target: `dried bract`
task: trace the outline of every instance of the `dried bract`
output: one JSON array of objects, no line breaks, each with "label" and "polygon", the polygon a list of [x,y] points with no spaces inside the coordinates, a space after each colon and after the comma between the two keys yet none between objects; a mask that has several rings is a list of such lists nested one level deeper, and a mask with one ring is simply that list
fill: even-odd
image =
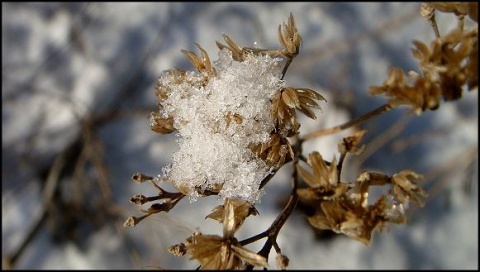
[{"label": "dried bract", "polygon": [[253,205],[243,200],[239,199],[235,199],[227,198],[226,204],[217,206],[213,210],[210,214],[205,217],[210,218],[218,221],[222,224],[225,217],[225,209],[226,211],[225,205],[230,205],[226,207],[229,209],[233,205],[233,214],[235,215],[234,222],[234,231],[236,232],[240,227],[243,223],[246,218],[251,215],[258,215],[258,212]]},{"label": "dried bract", "polygon": [[199,57],[194,53],[190,51],[186,50],[181,50],[182,53],[184,53],[193,65],[199,72],[204,73],[209,77],[213,77],[216,75],[216,71],[214,67],[213,67],[209,57],[207,53],[199,44],[195,43],[200,50],[201,52],[201,58]]},{"label": "dried bract", "polygon": [[236,61],[240,61],[240,62],[244,60],[244,51],[242,47],[241,47],[235,42],[229,36],[225,34],[222,34],[223,37],[227,44],[228,45],[225,45],[217,41],[216,42],[217,47],[221,50],[225,49],[224,48],[228,49],[231,53],[232,54],[232,58]]}]

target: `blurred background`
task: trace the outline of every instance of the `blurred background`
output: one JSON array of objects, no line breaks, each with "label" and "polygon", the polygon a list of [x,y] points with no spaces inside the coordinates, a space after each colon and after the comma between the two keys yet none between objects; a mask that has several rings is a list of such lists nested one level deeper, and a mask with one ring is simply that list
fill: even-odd
[{"label": "blurred background", "polygon": [[[198,263],[188,261],[188,257],[174,257],[165,251],[169,246],[181,242],[198,229],[207,234],[219,234],[223,231],[218,223],[204,218],[220,201],[213,196],[190,203],[186,198],[168,214],[153,215],[134,228],[122,228],[126,217],[141,214],[140,209],[127,200],[134,194],[156,195],[154,189],[147,184],[135,184],[130,179],[137,171],[153,176],[160,174],[177,148],[174,135],[158,135],[150,130],[148,116],[157,109],[153,86],[162,71],[175,67],[191,70],[191,66],[180,50],[185,49],[197,52],[194,42],[199,43],[209,54],[212,61],[217,58],[216,40],[222,41],[222,33],[229,34],[239,45],[278,48],[277,29],[292,11],[303,39],[301,51],[290,67],[285,78],[287,85],[315,89],[327,98],[315,121],[302,119],[302,134],[344,123],[385,103],[385,98],[369,96],[368,86],[383,84],[390,66],[418,71],[417,61],[411,56],[412,40],[417,39],[429,43],[434,37],[428,22],[418,14],[420,3],[2,3],[2,268],[27,269],[117,269],[196,268]],[[413,207],[408,213],[409,225],[391,225],[389,231],[374,234],[370,247],[341,235],[315,231],[308,225],[304,211],[299,207],[281,231],[277,242],[289,259],[291,269],[478,269],[478,91],[464,92],[462,100],[442,104],[438,110],[414,117],[404,108],[394,110],[360,126],[368,131],[363,141],[368,148],[362,155],[350,158],[344,166],[343,179],[352,180],[363,170],[380,171],[390,175],[408,168],[425,175],[424,187],[430,195],[424,208]],[[291,165],[287,164],[267,186],[261,203],[256,206],[261,215],[248,219],[239,232],[240,239],[250,237],[268,228],[280,211],[289,194]],[[328,161],[336,154],[338,141],[350,131],[316,139],[305,143],[305,153],[318,149]],[[440,32],[445,34],[457,24],[454,15],[437,13]],[[260,250],[263,240],[247,247],[252,250]],[[270,267],[275,268],[274,255],[270,254]]]}]

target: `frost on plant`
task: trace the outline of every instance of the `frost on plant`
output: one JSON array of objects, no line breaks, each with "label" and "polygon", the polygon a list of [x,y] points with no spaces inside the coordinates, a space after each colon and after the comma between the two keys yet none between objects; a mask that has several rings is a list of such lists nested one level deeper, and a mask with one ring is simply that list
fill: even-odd
[{"label": "frost on plant", "polygon": [[170,72],[164,73],[158,80],[160,115],[165,118],[173,118],[173,128],[177,130],[180,149],[173,155],[172,163],[164,169],[163,179],[173,182],[178,189],[187,194],[194,195],[197,189],[215,191],[219,190],[219,195],[225,198],[241,198],[253,203],[260,199],[260,182],[271,172],[271,167],[253,153],[249,146],[266,143],[270,138],[270,134],[275,127],[270,114],[271,101],[276,92],[284,87],[285,83],[280,79],[281,69],[278,58],[273,58],[267,55],[258,55],[248,54],[242,62],[235,61],[230,51],[224,49],[219,52],[219,57],[212,67],[217,73],[211,77],[205,73],[186,72],[178,81],[178,76]]}]

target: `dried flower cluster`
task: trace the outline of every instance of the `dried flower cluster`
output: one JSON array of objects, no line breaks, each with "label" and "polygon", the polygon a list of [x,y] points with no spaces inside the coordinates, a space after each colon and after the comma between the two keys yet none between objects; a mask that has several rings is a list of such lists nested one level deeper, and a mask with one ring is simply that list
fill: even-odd
[{"label": "dried flower cluster", "polygon": [[[299,201],[306,205],[312,206],[315,211],[313,216],[308,217],[308,220],[313,227],[324,230],[328,229],[343,234],[369,245],[373,231],[377,229],[381,230],[383,225],[387,222],[396,223],[405,223],[404,210],[409,204],[410,199],[422,207],[427,194],[416,182],[421,176],[410,170],[405,170],[391,176],[380,173],[366,172],[361,173],[355,182],[340,182],[336,160],[328,165],[317,151],[309,155],[307,162],[313,171],[313,175],[302,167],[297,166],[300,175],[308,187],[298,189]],[[389,184],[392,188],[373,204],[369,206],[369,186],[383,186]],[[345,139],[338,145],[344,147],[343,143],[349,139]],[[358,147],[353,147],[352,150],[358,151]],[[361,137],[353,137],[356,141]]]},{"label": "dried flower cluster", "polygon": [[[360,143],[366,131],[360,130],[338,142],[339,160],[326,161],[319,152],[311,152],[306,159],[302,153],[302,143],[312,138],[337,132],[358,124],[400,105],[410,105],[417,113],[438,108],[440,98],[447,100],[459,99],[464,84],[471,90],[477,87],[478,70],[477,27],[467,30],[462,22],[466,14],[476,22],[478,14],[473,11],[476,5],[457,3],[448,4],[431,3],[422,5],[421,14],[434,23],[434,9],[455,13],[459,18],[459,27],[443,38],[439,37],[429,46],[415,40],[413,54],[420,61],[421,75],[415,74],[407,78],[399,68],[391,68],[389,77],[382,86],[371,86],[371,94],[386,94],[389,98],[389,104],[342,125],[300,137],[297,111],[315,120],[314,109],[320,109],[319,102],[326,99],[312,89],[287,86],[283,79],[290,64],[299,53],[301,38],[292,15],[278,30],[280,49],[271,50],[239,46],[231,37],[222,34],[226,44],[218,42],[219,54],[218,60],[211,62],[207,52],[198,45],[200,56],[190,51],[182,50],[197,71],[169,70],[161,75],[156,85],[156,95],[160,109],[150,115],[151,129],[160,134],[177,132],[180,149],[173,155],[172,163],[163,169],[163,173],[154,178],[140,173],[134,175],[133,181],[151,183],[158,193],[154,196],[135,195],[129,200],[138,206],[153,202],[141,217],[130,217],[123,225],[134,226],[152,214],[171,211],[186,195],[191,198],[215,195],[224,199],[224,205],[217,206],[206,217],[217,221],[223,225],[223,235],[194,233],[182,243],[170,247],[168,251],[177,256],[187,255],[200,263],[200,269],[245,269],[268,267],[268,257],[272,247],[276,253],[276,266],[280,269],[288,268],[289,258],[283,254],[276,240],[279,232],[299,203],[310,206],[315,213],[308,216],[309,223],[316,229],[329,229],[369,245],[374,230],[382,230],[386,223],[406,223],[405,212],[412,202],[422,207],[428,194],[417,183],[423,176],[411,170],[404,170],[392,175],[370,171],[360,173],[354,181],[343,181],[341,174],[346,156],[361,154],[366,147]],[[281,167],[292,162],[292,192],[285,207],[268,229],[240,242],[235,235],[248,216],[258,214],[254,205],[258,204],[264,187]],[[387,186],[388,191],[374,200],[369,194],[371,186]],[[265,245],[256,254],[245,246],[266,237]],[[157,182],[170,182],[179,192],[168,192],[159,186]]]},{"label": "dried flower cluster", "polygon": [[170,247],[170,251],[177,255],[183,255],[187,253],[191,255],[191,259],[197,259],[201,264],[201,269],[213,269],[217,270],[245,268],[247,263],[259,267],[269,267],[266,258],[251,251],[243,247],[234,236],[235,233],[243,223],[246,217],[250,215],[257,215],[258,213],[255,208],[245,201],[227,198],[224,205],[217,206],[206,218],[210,218],[219,221],[223,226],[223,236],[213,235],[204,235],[200,233],[195,233],[185,240],[186,242]]},{"label": "dried flower cluster", "polygon": [[[380,86],[372,86],[370,91],[372,95],[385,94],[389,99],[389,103],[394,106],[401,105],[408,105],[412,107],[413,111],[419,114],[426,110],[434,110],[438,108],[442,97],[445,101],[455,100],[461,98],[465,84],[470,92],[478,87],[478,3],[462,3],[458,2],[446,3],[433,2],[422,4],[421,14],[431,21],[437,37],[429,46],[419,40],[413,41],[415,47],[412,51],[414,57],[418,58],[421,74],[411,71],[407,77],[402,70],[394,67],[390,69],[388,79]],[[437,28],[435,20],[435,9],[440,11],[454,13],[459,20],[458,26],[445,36],[441,37]],[[475,22],[475,26],[471,28],[466,28],[464,23],[465,15]]]},{"label": "dried flower cluster", "polygon": [[283,48],[276,50],[267,50],[240,47],[227,35],[223,35],[227,45],[217,42],[220,51],[218,60],[212,64],[206,51],[197,44],[201,52],[200,57],[191,51],[182,50],[198,73],[178,69],[165,72],[157,82],[156,94],[161,111],[151,113],[151,127],[153,131],[163,134],[178,131],[180,150],[174,154],[172,164],[165,168],[161,180],[172,182],[180,192],[193,197],[207,193],[217,193],[224,198],[240,198],[253,203],[259,201],[261,195],[260,186],[262,181],[286,161],[292,158],[293,153],[286,137],[294,135],[300,127],[296,117],[296,109],[314,119],[315,115],[310,108],[320,108],[316,101],[325,99],[315,91],[305,88],[294,88],[285,86],[280,69],[281,57],[291,60],[298,54],[301,38],[296,28],[294,19],[291,15],[288,22],[279,28],[279,39]]}]

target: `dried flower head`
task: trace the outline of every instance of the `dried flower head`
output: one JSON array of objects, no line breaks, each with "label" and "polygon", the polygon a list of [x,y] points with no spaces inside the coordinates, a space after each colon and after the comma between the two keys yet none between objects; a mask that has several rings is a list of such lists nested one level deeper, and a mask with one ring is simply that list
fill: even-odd
[{"label": "dried flower head", "polygon": [[226,34],[222,34],[223,37],[227,44],[228,45],[225,45],[217,41],[216,42],[217,47],[221,50],[226,49],[231,52],[232,56],[232,58],[236,61],[240,61],[240,62],[244,60],[244,52],[243,48],[238,45],[234,40],[227,35]]},{"label": "dried flower head", "polygon": [[240,198],[253,203],[259,200],[262,193],[260,186],[263,180],[293,157],[293,151],[286,138],[297,133],[299,128],[295,111],[299,110],[311,118],[317,118],[311,108],[320,109],[317,101],[326,99],[311,89],[286,87],[283,78],[286,66],[281,71],[280,66],[282,59],[274,56],[282,56],[291,59],[298,54],[301,39],[291,14],[288,22],[279,28],[280,41],[284,49],[278,51],[241,47],[227,35],[223,34],[226,45],[218,42],[219,59],[212,63],[206,51],[197,44],[202,56],[186,50],[182,51],[199,73],[183,71],[179,69],[166,71],[158,80],[156,91],[160,111],[151,115],[152,130],[163,134],[178,131],[180,150],[173,155],[172,163],[163,169],[162,179],[173,183],[178,190],[194,199],[198,196],[214,193],[224,198]]},{"label": "dried flower head", "polygon": [[423,179],[423,176],[416,173],[410,170],[404,170],[396,174],[391,177],[391,181],[393,185],[393,191],[396,197],[406,206],[408,206],[410,200],[414,201],[417,205],[422,206],[424,205],[424,200],[427,196],[427,193],[419,186],[415,180]]},{"label": "dried flower head", "polygon": [[212,77],[216,75],[216,72],[214,67],[213,67],[209,57],[207,53],[199,44],[195,43],[201,52],[201,58],[199,57],[194,53],[190,51],[186,50],[181,50],[181,52],[185,54],[192,64],[200,73],[204,73],[208,77]]},{"label": "dried flower head", "polygon": [[289,258],[286,256],[280,253],[276,255],[276,264],[277,268],[281,270],[285,270],[288,267],[289,263]]},{"label": "dried flower head", "polygon": [[272,133],[269,141],[264,143],[258,144],[252,147],[252,150],[256,155],[267,163],[267,165],[274,167],[276,169],[280,168],[286,161],[287,159],[291,159],[294,157],[292,148],[290,144],[286,138],[279,135],[280,134]]},{"label": "dried flower head", "polygon": [[[404,170],[392,176],[388,176],[382,173],[368,172],[364,172],[359,175],[356,182],[349,184],[348,188],[344,188],[335,198],[325,198],[309,193],[310,201],[315,207],[315,215],[308,217],[308,220],[313,227],[320,229],[329,229],[338,233],[342,233],[369,246],[373,231],[377,229],[381,231],[387,222],[394,223],[404,223],[406,220],[404,216],[404,209],[408,207],[410,197],[418,206],[423,206],[423,199],[427,195],[412,179],[422,178],[421,176],[409,170]],[[369,204],[369,192],[370,186],[383,186],[390,185],[394,188],[388,191],[388,193],[382,196],[373,204]],[[302,196],[299,191],[300,198]]]},{"label": "dried flower head", "polygon": [[469,5],[467,2],[461,3],[463,2],[425,2],[424,4],[433,9],[448,13],[453,13],[456,15],[466,15],[469,9]]},{"label": "dried flower head", "polygon": [[320,109],[317,101],[326,100],[323,96],[312,90],[307,88],[298,88],[286,87],[275,95],[272,102],[271,113],[277,128],[279,129],[282,136],[291,136],[298,132],[300,126],[297,120],[295,109],[300,111],[310,118],[315,119],[317,118],[311,108]]},{"label": "dried flower head", "polygon": [[365,149],[365,145],[361,145],[361,147],[359,144],[363,136],[366,132],[366,130],[362,130],[355,132],[354,135],[347,137],[343,138],[338,144],[337,149],[338,147],[338,150],[341,154],[350,153],[357,155],[361,154],[364,150]]},{"label": "dried flower head", "polygon": [[[389,98],[389,103],[395,106],[402,105],[410,105],[418,115],[426,110],[434,110],[438,108],[442,97],[445,101],[460,99],[465,84],[470,91],[478,87],[478,26],[468,29],[464,29],[463,16],[467,14],[477,21],[478,15],[478,4],[474,5],[459,2],[445,3],[423,3],[420,13],[431,21],[437,37],[429,46],[420,41],[413,41],[414,47],[412,51],[414,57],[418,59],[423,74],[411,73],[409,79],[404,75],[403,71],[397,68],[391,68],[388,79],[380,86],[370,86],[370,94],[386,94]],[[451,12],[460,17],[458,26],[442,38],[434,22],[434,9],[446,12]]]},{"label": "dried flower head", "polygon": [[[249,203],[240,199],[234,199],[228,198],[224,205],[220,205],[214,208],[212,212],[205,218],[210,218],[219,221],[220,223],[224,223],[226,209],[232,206],[233,208],[233,212],[235,216],[234,221],[233,231],[236,232],[240,227],[243,223],[246,218],[250,215],[258,215],[258,211]],[[224,207],[228,204],[228,207]]]},{"label": "dried flower head", "polygon": [[[394,106],[405,105],[409,105],[415,113],[419,114],[428,109],[434,110],[438,108],[441,91],[440,87],[428,78],[424,77],[414,77],[413,74],[410,78],[406,78],[402,70],[401,69],[392,67],[389,71],[389,76],[382,86],[370,86],[370,94],[375,95],[385,93],[386,96],[390,98],[388,102]],[[414,81],[413,87],[410,82]]]},{"label": "dried flower head", "polygon": [[279,41],[283,48],[280,52],[281,55],[287,58],[291,59],[298,55],[300,46],[302,40],[300,35],[296,27],[295,21],[293,16],[291,12],[287,23],[283,23],[283,29],[281,24],[278,28],[278,35]]},{"label": "dried flower head", "polygon": [[[213,269],[217,270],[222,269],[238,269],[245,268],[246,264],[250,264],[257,267],[269,267],[266,258],[251,251],[243,247],[234,236],[235,233],[238,229],[239,223],[238,219],[244,216],[248,204],[239,200],[234,200],[227,198],[224,205],[221,221],[223,225],[223,237],[216,235],[204,235],[200,233],[196,233],[187,239],[185,244],[187,254],[191,254],[191,259],[197,259],[201,264],[200,269]],[[237,215],[236,211],[240,212]]]},{"label": "dried flower head", "polygon": [[297,190],[299,197],[307,201],[315,199],[330,199],[335,198],[345,193],[348,188],[347,184],[340,183],[338,180],[338,173],[335,157],[331,164],[327,166],[320,153],[316,152],[309,153],[308,162],[313,171],[313,175],[311,174],[301,166],[297,165],[298,172],[304,181],[308,184],[309,188],[302,188]]},{"label": "dried flower head", "polygon": [[342,200],[334,201],[325,201],[321,202],[320,208],[315,215],[308,218],[308,220],[313,227],[320,229],[329,229],[337,233],[342,233],[367,245],[369,245],[373,231],[381,221],[377,220],[369,220],[375,218],[368,218],[368,209],[355,206],[352,202],[345,198]]}]

